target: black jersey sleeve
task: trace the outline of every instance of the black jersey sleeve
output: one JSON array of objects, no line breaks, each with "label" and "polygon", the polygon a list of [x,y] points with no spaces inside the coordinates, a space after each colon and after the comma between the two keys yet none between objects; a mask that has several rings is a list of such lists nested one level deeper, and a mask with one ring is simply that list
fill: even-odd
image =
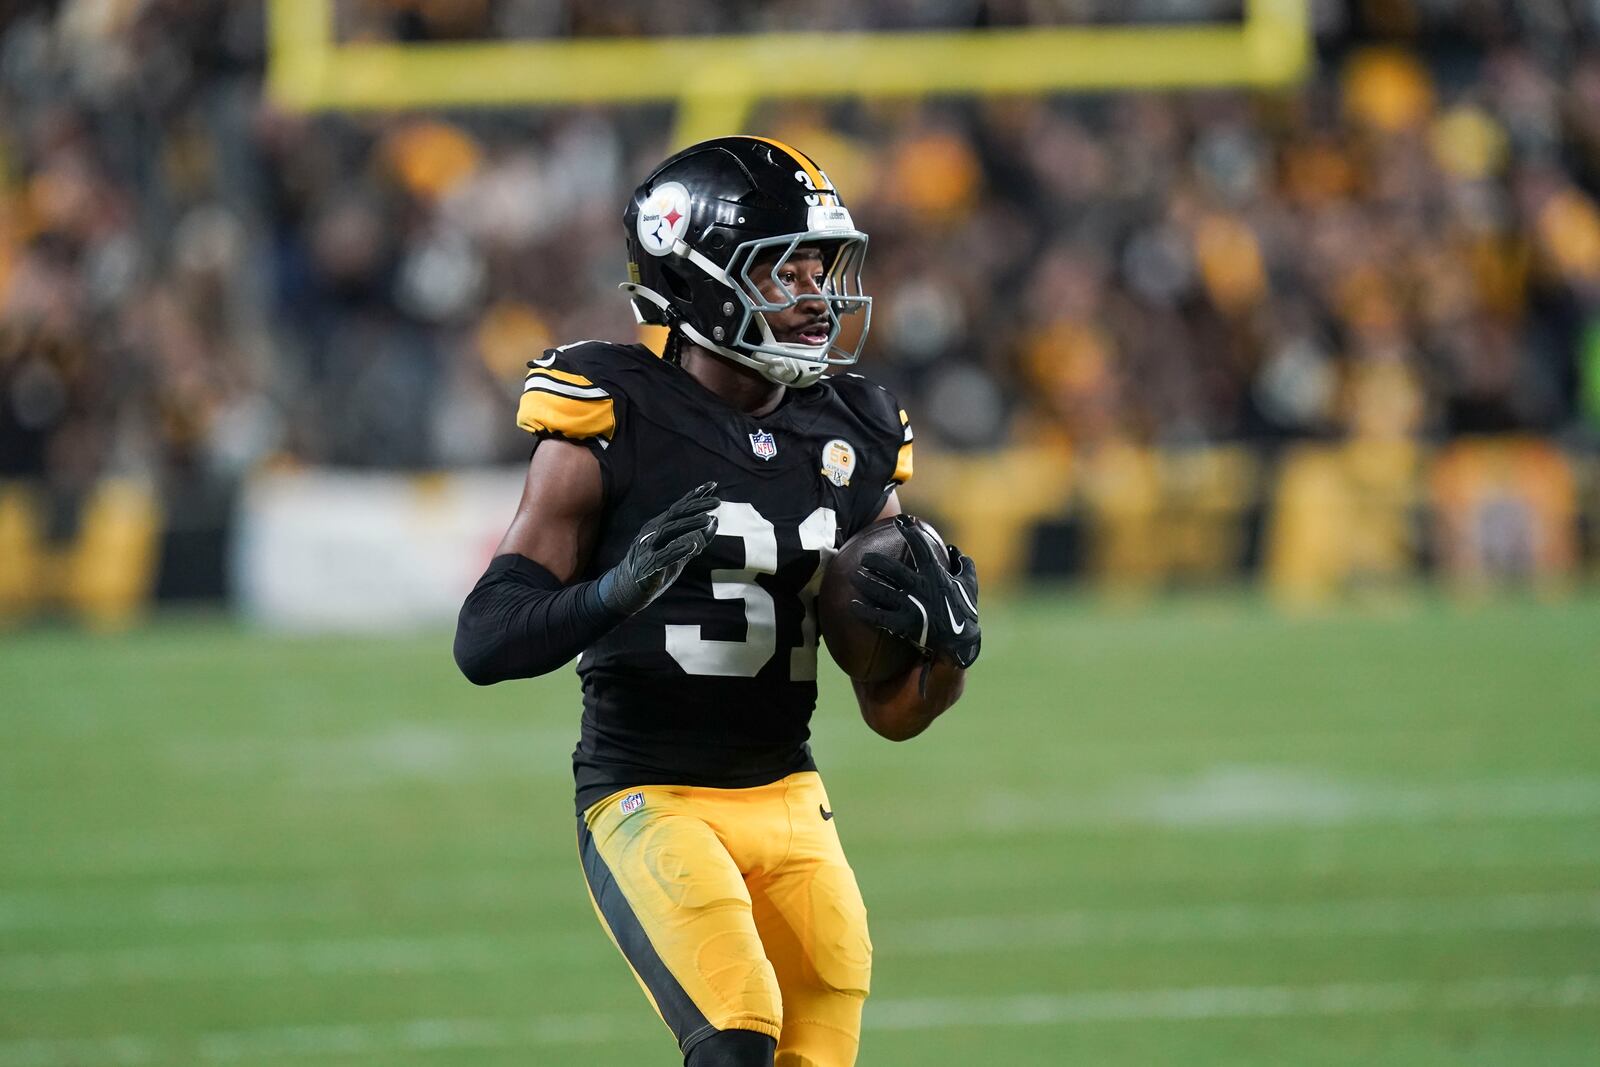
[{"label": "black jersey sleeve", "polygon": [[541,440],[553,437],[589,446],[599,460],[607,500],[625,487],[632,470],[626,428],[629,411],[628,397],[618,383],[616,347],[602,342],[582,342],[546,351],[541,358],[529,362],[517,411],[517,425]]},{"label": "black jersey sleeve", "polygon": [[514,553],[496,556],[464,603],[459,615],[454,647],[455,663],[473,684],[484,685],[515,678],[532,677],[557,670],[621,622],[622,616],[605,607],[596,581],[565,585],[539,563]]},{"label": "black jersey sleeve", "polygon": [[852,534],[871,522],[881,511],[891,492],[911,479],[913,468],[913,434],[908,413],[889,390],[857,374],[849,373],[830,378],[840,399],[867,432],[867,447],[862,468],[863,485],[851,513],[846,535]]}]

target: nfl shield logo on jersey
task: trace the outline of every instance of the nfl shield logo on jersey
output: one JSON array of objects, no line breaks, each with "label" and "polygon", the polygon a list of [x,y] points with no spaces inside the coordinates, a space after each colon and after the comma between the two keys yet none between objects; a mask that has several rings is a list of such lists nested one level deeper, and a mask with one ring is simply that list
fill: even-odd
[{"label": "nfl shield logo on jersey", "polygon": [[766,431],[760,430],[749,435],[753,451],[756,456],[764,460],[770,460],[776,456],[777,450],[774,436]]},{"label": "nfl shield logo on jersey", "polygon": [[631,792],[620,801],[620,809],[623,814],[629,814],[643,807],[645,802],[645,798],[643,792]]}]

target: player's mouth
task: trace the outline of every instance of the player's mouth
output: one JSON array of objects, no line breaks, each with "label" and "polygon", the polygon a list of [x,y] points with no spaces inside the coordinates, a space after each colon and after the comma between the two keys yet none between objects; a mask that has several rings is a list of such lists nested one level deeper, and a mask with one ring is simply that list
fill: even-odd
[{"label": "player's mouth", "polygon": [[793,336],[799,343],[810,346],[821,346],[828,343],[831,331],[829,322],[825,319],[819,319],[799,327],[793,331]]}]

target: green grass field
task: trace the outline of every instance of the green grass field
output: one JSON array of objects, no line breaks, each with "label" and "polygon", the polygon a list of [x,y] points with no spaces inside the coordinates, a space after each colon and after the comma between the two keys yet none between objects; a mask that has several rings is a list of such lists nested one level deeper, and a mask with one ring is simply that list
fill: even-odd
[{"label": "green grass field", "polygon": [[[1517,600],[1464,609],[1432,601],[1288,621],[1242,598],[1187,601],[1121,615],[1069,600],[1034,600],[991,609],[968,700],[922,738],[899,747],[870,736],[830,671],[814,745],[871,911],[877,957],[862,1065],[1592,1065],[1600,1061],[1600,598],[1543,605]],[[445,635],[399,640],[289,639],[199,621],[170,621],[112,639],[45,630],[0,636],[0,1067],[123,1065],[672,1065],[676,1051],[593,918],[575,860],[567,762],[578,719],[572,675],[476,690],[455,675]]]}]

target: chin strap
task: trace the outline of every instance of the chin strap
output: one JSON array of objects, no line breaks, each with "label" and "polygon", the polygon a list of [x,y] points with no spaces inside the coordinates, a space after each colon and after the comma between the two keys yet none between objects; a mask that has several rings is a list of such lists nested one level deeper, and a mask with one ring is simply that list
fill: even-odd
[{"label": "chin strap", "polygon": [[683,322],[679,327],[682,333],[697,345],[755,371],[771,382],[793,388],[804,388],[816,383],[822,376],[827,366],[793,358],[764,355],[755,355],[712,342],[689,323]]},{"label": "chin strap", "polygon": [[[643,301],[659,309],[671,328],[679,331],[699,346],[756,371],[772,383],[794,388],[805,388],[818,382],[826,370],[826,364],[785,356],[749,353],[714,342],[689,323],[669,300],[639,283],[623,282],[618,287],[636,301]],[[770,329],[763,318],[757,315],[763,334],[770,338]],[[636,302],[634,308],[636,320],[644,324],[645,318]]]}]

